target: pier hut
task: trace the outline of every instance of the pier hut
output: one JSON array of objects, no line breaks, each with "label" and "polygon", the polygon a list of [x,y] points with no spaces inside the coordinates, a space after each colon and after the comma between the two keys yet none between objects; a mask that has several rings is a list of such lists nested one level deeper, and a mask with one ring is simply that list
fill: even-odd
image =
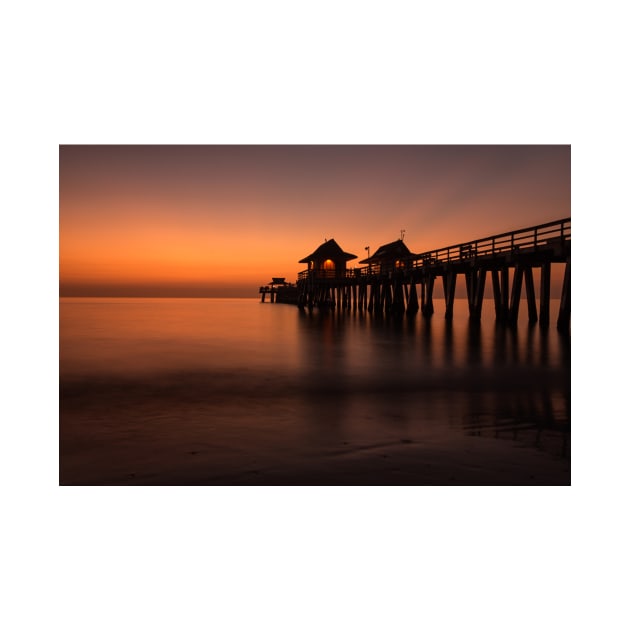
[{"label": "pier hut", "polygon": [[397,240],[379,247],[374,254],[358,262],[361,264],[368,264],[372,273],[387,273],[411,268],[414,262],[417,258],[417,254],[413,254],[404,243],[402,239]]},{"label": "pier hut", "polygon": [[344,252],[334,239],[330,239],[321,244],[315,251],[297,262],[308,264],[308,271],[310,276],[318,278],[344,278],[346,275],[347,262],[358,257],[353,254]]},{"label": "pier hut", "polygon": [[343,251],[334,239],[330,239],[321,244],[315,251],[298,261],[308,265],[307,269],[298,275],[298,303],[300,307],[307,306],[311,309],[313,306],[334,308],[337,303],[347,308],[351,300],[350,291],[353,284],[354,272],[347,269],[347,262],[357,258],[357,255]]},{"label": "pier hut", "polygon": [[373,255],[361,261],[362,264],[368,264],[368,275],[370,279],[371,292],[369,301],[367,305],[368,310],[376,309],[376,313],[383,312],[397,314],[405,312],[415,314],[419,308],[416,287],[411,273],[418,255],[411,252],[401,238],[395,241],[380,246]]}]

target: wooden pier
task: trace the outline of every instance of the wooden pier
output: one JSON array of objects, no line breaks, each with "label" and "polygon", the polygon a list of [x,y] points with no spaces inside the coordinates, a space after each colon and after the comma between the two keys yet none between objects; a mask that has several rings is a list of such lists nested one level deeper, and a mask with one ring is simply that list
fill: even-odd
[{"label": "wooden pier", "polygon": [[[300,308],[334,308],[362,310],[375,314],[414,315],[419,311],[427,318],[435,312],[433,296],[435,282],[441,280],[444,291],[446,319],[452,319],[457,281],[461,277],[465,283],[469,314],[472,320],[480,320],[488,275],[491,281],[496,319],[507,324],[517,324],[524,283],[529,322],[538,322],[541,327],[549,327],[551,264],[564,264],[564,276],[557,327],[562,330],[570,328],[570,266],[571,218],[560,220],[420,253],[403,255],[389,261],[383,258],[368,259],[368,266],[352,269],[334,265],[330,258],[320,263],[307,257],[299,262],[308,262],[309,269],[299,274],[293,298]],[[331,243],[349,260],[357,256],[345,253],[332,241],[328,241],[312,254],[324,249],[331,250]],[[539,309],[535,300],[534,271],[540,274]],[[261,290],[263,302],[266,292],[278,301],[278,288],[271,287],[267,292]],[[397,242],[387,245],[393,250]]]}]

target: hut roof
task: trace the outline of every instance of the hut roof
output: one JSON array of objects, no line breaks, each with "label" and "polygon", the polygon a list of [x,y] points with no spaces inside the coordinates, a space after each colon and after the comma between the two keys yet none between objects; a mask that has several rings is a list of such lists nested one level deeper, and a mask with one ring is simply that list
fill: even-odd
[{"label": "hut roof", "polygon": [[363,260],[359,261],[362,264],[366,263],[379,262],[384,260],[403,259],[415,256],[407,247],[401,239],[396,240],[396,241],[380,246],[372,256]]},{"label": "hut roof", "polygon": [[331,239],[326,241],[321,245],[312,253],[300,260],[299,263],[307,263],[311,260],[324,260],[328,259],[335,260],[351,260],[357,258],[357,256],[350,253],[344,252],[334,239]]}]

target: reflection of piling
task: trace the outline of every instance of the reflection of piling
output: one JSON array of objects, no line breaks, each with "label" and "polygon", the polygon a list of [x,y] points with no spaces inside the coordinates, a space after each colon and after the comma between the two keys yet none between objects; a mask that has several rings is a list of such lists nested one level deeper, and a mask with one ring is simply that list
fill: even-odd
[{"label": "reflection of piling", "polygon": [[546,262],[541,265],[540,299],[540,315],[539,322],[541,327],[546,328],[549,326],[550,314],[550,295],[551,273],[551,263]]}]

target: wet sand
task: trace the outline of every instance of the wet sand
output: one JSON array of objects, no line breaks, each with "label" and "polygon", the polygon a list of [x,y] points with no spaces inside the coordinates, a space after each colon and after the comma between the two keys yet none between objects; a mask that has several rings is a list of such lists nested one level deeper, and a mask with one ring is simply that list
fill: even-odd
[{"label": "wet sand", "polygon": [[93,462],[90,474],[86,476],[80,468],[74,470],[71,461],[63,465],[61,485],[338,485],[570,485],[570,463],[568,459],[550,455],[515,442],[478,437],[462,436],[458,445],[435,442],[371,444],[358,445],[342,444],[317,458],[298,459],[287,457],[284,462],[267,462],[262,458],[252,460],[249,466],[226,465],[223,471],[217,469],[217,463],[223,459],[208,450],[191,450],[179,459],[163,462],[159,472],[143,466],[110,467],[99,474],[97,462]]},{"label": "wet sand", "polygon": [[[164,395],[130,401],[128,392],[118,396],[112,391],[108,402],[91,394],[89,403],[79,404],[67,396],[62,405],[62,419],[60,485],[571,485],[569,433],[541,430],[535,424],[483,418],[483,424],[464,425],[460,422],[450,425],[442,418],[407,418],[403,413],[372,417],[366,411],[338,425],[334,418],[337,401],[319,402],[318,418],[311,418],[309,424],[299,415],[294,398],[260,406],[260,401],[244,399],[227,406],[224,401],[219,406],[181,401],[165,406]],[[405,408],[416,408],[425,397],[420,397]]]},{"label": "wet sand", "polygon": [[454,444],[426,443],[375,444],[358,446],[341,445],[337,451],[324,454],[316,461],[295,461],[273,466],[245,470],[231,474],[204,476],[203,455],[195,473],[174,473],[163,477],[159,475],[136,478],[138,483],[155,485],[195,485],[199,484],[220,485],[461,485],[570,485],[570,462],[512,443],[506,444],[487,438],[462,436],[459,453],[464,455],[454,455]]}]

